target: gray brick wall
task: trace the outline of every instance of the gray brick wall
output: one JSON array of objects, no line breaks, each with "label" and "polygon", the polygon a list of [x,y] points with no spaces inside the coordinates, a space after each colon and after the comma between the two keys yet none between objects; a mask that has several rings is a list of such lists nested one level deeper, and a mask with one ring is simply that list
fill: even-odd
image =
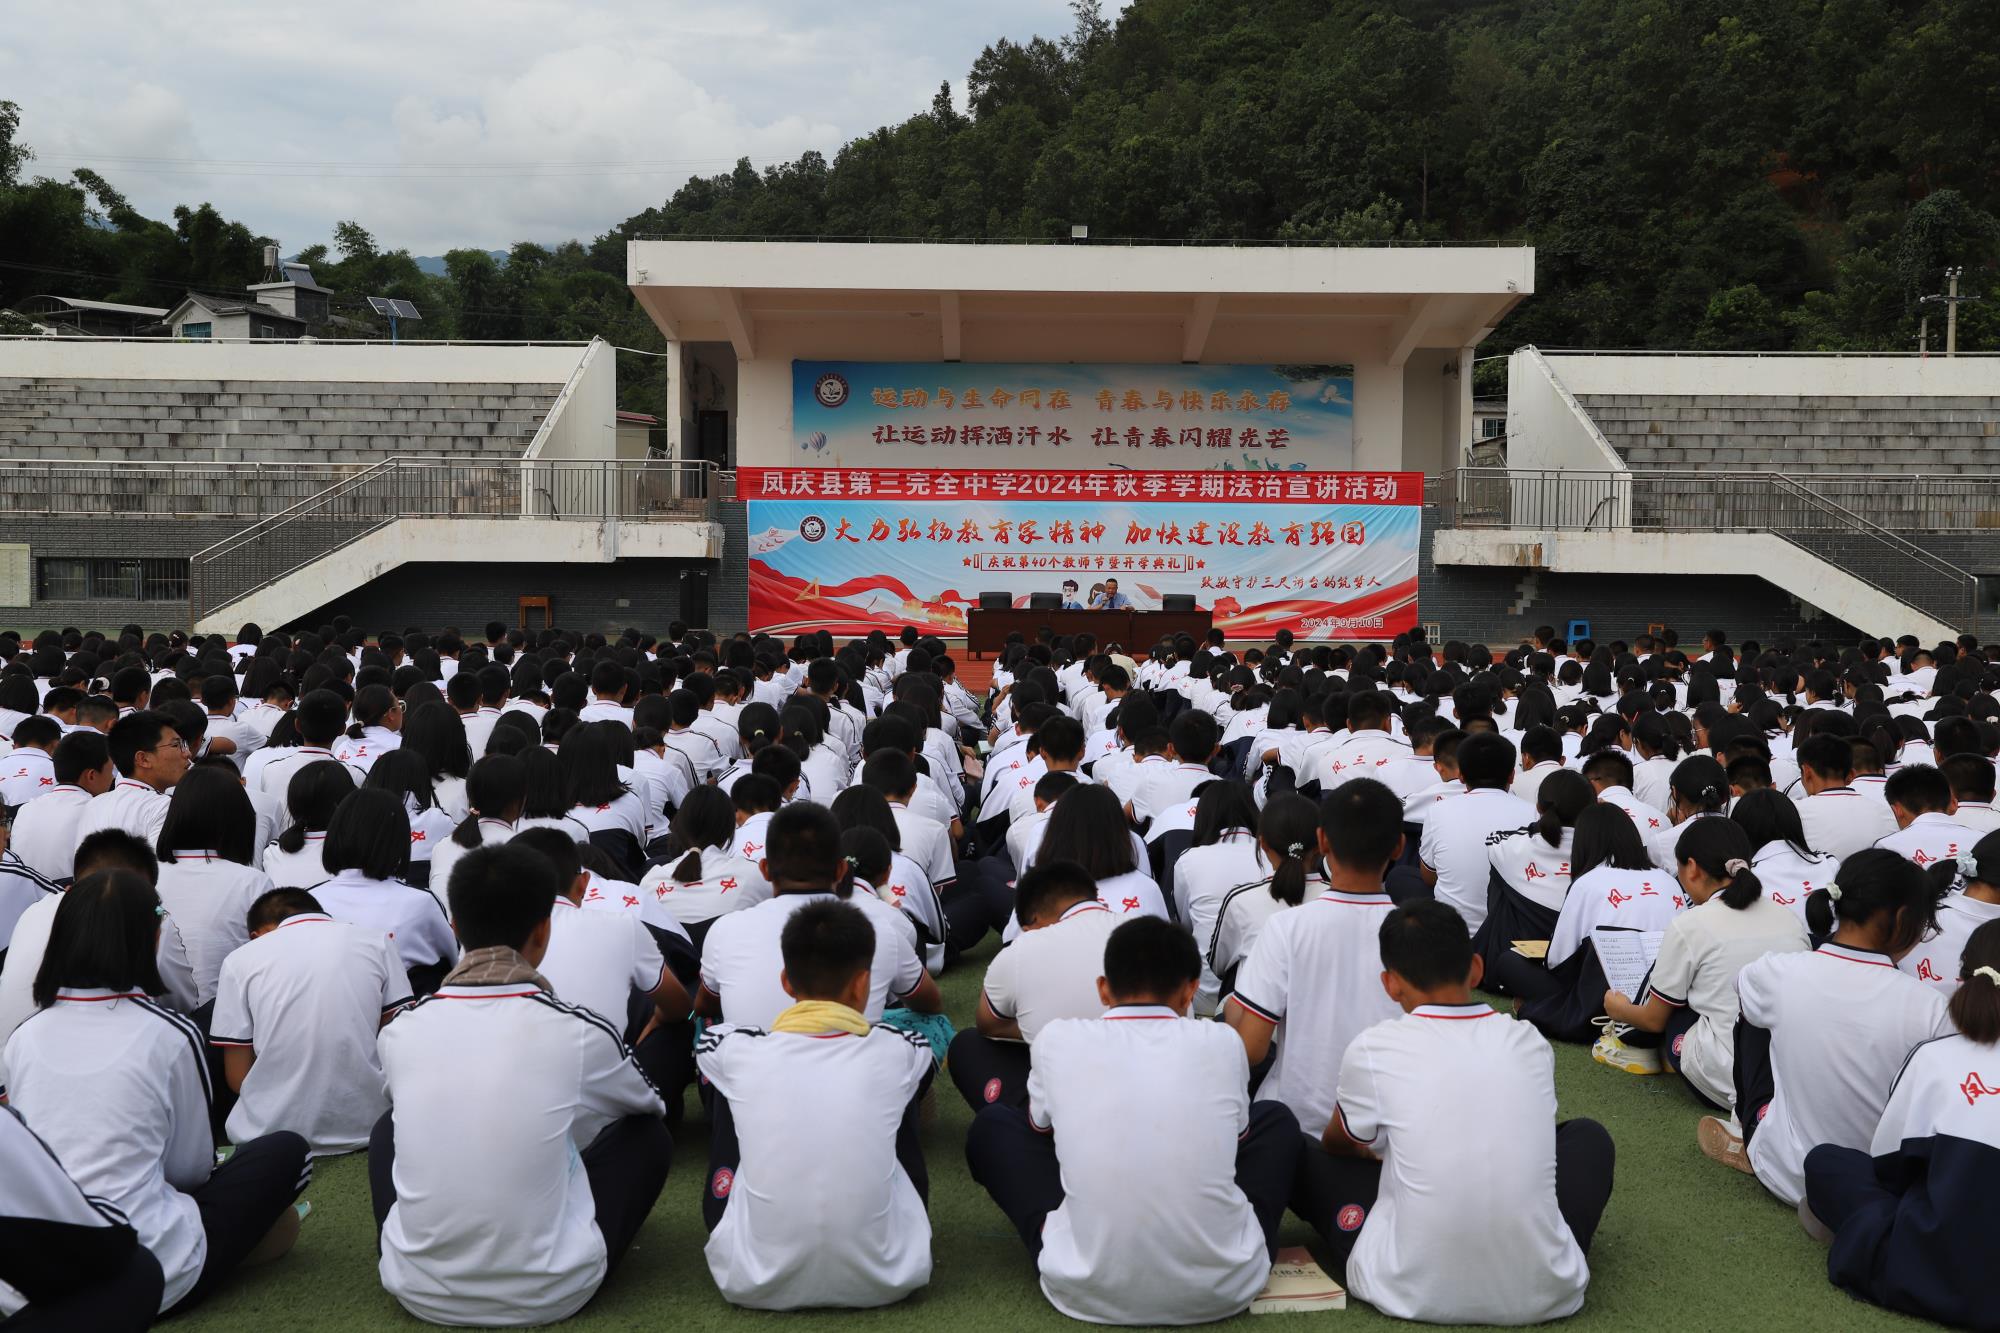
[{"label": "gray brick wall", "polygon": [[491,619],[518,625],[520,596],[549,596],[556,625],[566,629],[616,633],[629,626],[659,634],[673,620],[685,618],[686,581],[706,576],[709,562],[630,558],[610,564],[462,563],[421,562],[406,565],[297,619],[294,627],[315,628],[342,613],[369,631],[415,627],[434,632],[451,625],[471,634]]},{"label": "gray brick wall", "polygon": [[1579,400],[1616,451],[1634,468],[1728,467],[1749,470],[1810,469],[1822,473],[1878,473],[1882,472],[1983,473],[2000,468],[2000,398],[1931,396],[1667,395],[1580,395]]}]

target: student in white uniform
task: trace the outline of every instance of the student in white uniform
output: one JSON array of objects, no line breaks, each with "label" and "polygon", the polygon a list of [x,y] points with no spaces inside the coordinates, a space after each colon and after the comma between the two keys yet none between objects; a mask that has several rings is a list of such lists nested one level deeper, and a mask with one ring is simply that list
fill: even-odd
[{"label": "student in white uniform", "polygon": [[1550,939],[1570,886],[1575,822],[1596,803],[1594,788],[1578,773],[1562,770],[1545,778],[1537,790],[1537,818],[1526,828],[1497,830],[1489,837],[1488,856],[1492,870],[1486,915],[1473,936],[1475,949],[1482,955],[1489,987],[1504,987],[1505,978],[1498,958],[1511,952],[1512,941]]},{"label": "student in white uniform", "polygon": [[380,789],[354,792],[332,817],[323,845],[323,866],[328,878],[312,890],[328,916],[381,931],[392,941],[408,975],[410,989],[418,995],[429,994],[457,960],[458,946],[441,901],[431,891],[415,888],[400,880],[408,861],[408,823],[400,799]]},{"label": "student in white uniform", "polygon": [[9,1241],[0,1251],[0,1308],[10,1311],[20,1329],[90,1330],[94,1333],[141,1333],[152,1325],[164,1287],[159,1261],[140,1243],[136,1231],[117,1208],[86,1193],[52,1152],[14,1110],[0,1106],[0,1226]]},{"label": "student in white uniform", "polygon": [[357,691],[351,711],[352,721],[341,738],[333,744],[333,757],[365,774],[375,761],[401,744],[400,732],[404,717],[404,706],[387,685],[368,685]]},{"label": "student in white uniform", "polygon": [[1151,875],[1150,862],[1136,858],[1131,832],[1116,796],[1105,786],[1083,783],[1061,796],[1053,808],[1037,854],[1037,863],[1059,860],[1080,864],[1096,883],[1098,900],[1115,916],[1139,913],[1167,918],[1166,900]]},{"label": "student in white uniform", "polygon": [[510,1326],[553,1323],[576,1313],[597,1293],[626,1252],[664,1185],[673,1153],[662,1102],[609,1021],[555,996],[537,970],[550,936],[557,875],[544,858],[525,849],[499,845],[470,852],[454,867],[449,886],[452,916],[466,952],[438,992],[414,1003],[385,1028],[378,1042],[391,1109],[376,1125],[369,1146],[369,1179],[380,1236],[379,1272],[384,1287],[412,1314],[435,1323]]},{"label": "student in white uniform", "polygon": [[1996,1175],[2000,1170],[2000,966],[2000,926],[1985,924],[1968,940],[1957,970],[1962,982],[1947,1004],[1954,1032],[1915,1048],[1902,1068],[1867,1149],[1817,1145],[1806,1156],[1803,1219],[1818,1225],[1832,1245],[1828,1278],[1855,1297],[1960,1328],[1992,1323],[1991,1245]]},{"label": "student in white uniform", "polygon": [[394,1012],[412,999],[406,974],[389,938],[378,930],[335,921],[305,889],[273,889],[254,900],[245,916],[249,940],[223,961],[209,1041],[221,1049],[225,1080],[240,1095],[225,1124],[231,1141],[243,1142],[282,1127],[302,1134],[315,1155],[339,1154],[366,1147],[371,1129],[388,1108],[376,1035]]},{"label": "student in white uniform", "polygon": [[426,887],[442,901],[454,864],[469,851],[509,840],[514,834],[525,800],[525,770],[518,759],[508,755],[490,755],[476,761],[465,786],[469,810],[447,839],[433,850],[430,872]]},{"label": "student in white uniform", "polygon": [[839,826],[825,807],[803,802],[785,808],[772,817],[760,870],[773,889],[773,898],[715,920],[703,941],[697,1013],[731,1023],[765,1027],[790,1004],[783,987],[780,936],[790,914],[814,901],[842,897],[864,911],[876,926],[877,944],[866,1017],[878,1022],[889,1000],[923,1013],[939,1012],[942,1000],[916,949],[916,933],[901,913],[870,894],[855,895],[844,871]]},{"label": "student in white uniform", "polygon": [[711,1276],[730,1304],[758,1309],[867,1308],[891,1304],[928,1283],[931,1272],[931,1228],[927,1214],[928,1178],[918,1132],[920,1101],[935,1072],[936,1061],[922,1036],[865,1020],[877,928],[855,905],[822,898],[789,914],[780,936],[783,988],[794,1001],[765,1028],[720,1024],[703,1032],[695,1059],[715,1094],[703,1218],[711,1232],[705,1251]]},{"label": "student in white uniform", "polygon": [[1803,923],[1806,901],[1811,893],[1835,881],[1840,863],[1836,858],[1807,846],[1798,804],[1773,789],[1748,792],[1734,803],[1729,818],[1744,828],[1754,849],[1750,864],[1768,897],[1795,912]]},{"label": "student in white uniform", "polygon": [[[757,905],[771,897],[770,886],[754,861],[736,853],[733,844],[738,831],[736,806],[719,788],[705,783],[692,790],[673,818],[663,860],[651,866],[639,882],[640,889],[673,913],[699,948],[713,923],[726,914]],[[753,796],[761,792],[775,799],[770,779],[750,774],[737,784]],[[764,852],[760,834],[759,857]]]},{"label": "student in white uniform", "polygon": [[297,1238],[300,1218],[291,1206],[311,1178],[307,1144],[298,1134],[283,1130],[238,1144],[227,1163],[216,1165],[210,1122],[211,1087],[203,1040],[194,1023],[147,998],[164,990],[154,958],[161,921],[159,900],[142,878],[128,872],[114,871],[84,877],[63,895],[33,988],[37,1012],[17,1028],[0,1054],[0,1083],[10,1104],[68,1168],[83,1191],[123,1212],[165,1273],[161,1313],[188,1311],[215,1291],[239,1265],[283,1255]]},{"label": "student in white uniform", "polygon": [[1242,961],[1248,956],[1266,923],[1277,914],[1318,897],[1328,886],[1318,845],[1319,810],[1315,803],[1293,793],[1274,797],[1260,813],[1258,828],[1259,861],[1271,867],[1270,873],[1229,888],[1215,908],[1215,922],[1205,939],[1197,938],[1197,946],[1205,950],[1207,968],[1219,980],[1221,996],[1227,997]]},{"label": "student in white uniform", "polygon": [[[1235,781],[1211,783],[1198,798],[1191,847],[1171,866],[1176,915],[1198,942],[1212,936],[1223,898],[1239,885],[1263,880],[1269,872],[1261,854],[1257,834],[1258,812],[1247,784]],[[1213,1013],[1220,1002],[1220,981],[1203,960],[1203,982],[1195,1001],[1195,1012],[1205,1017]]]},{"label": "student in white uniform", "polygon": [[1582,1307],[1589,1278],[1586,1255],[1611,1192],[1615,1152],[1609,1133],[1591,1119],[1557,1120],[1553,1051],[1534,1029],[1494,1011],[1472,996],[1482,972],[1461,918],[1440,902],[1418,901],[1394,910],[1380,928],[1381,983],[1404,1014],[1363,1030],[1348,1049],[1337,1080],[1337,1107],[1322,1136],[1325,1152],[1306,1154],[1297,1208],[1323,1235],[1350,1291],[1387,1316],[1432,1323],[1529,1324],[1566,1317]]},{"label": "student in white uniform", "polygon": [[1249,1101],[1247,1064],[1240,1044],[1216,1024],[1185,1021],[1201,976],[1196,949],[1187,935],[1165,921],[1132,917],[1107,940],[1099,980],[1103,1015],[1058,1019],[1043,1029],[1025,1106],[1006,1102],[981,1109],[967,1137],[971,1172],[1015,1227],[1037,1264],[1042,1292],[1056,1309],[1075,1319],[1120,1325],[1192,1324],[1243,1313],[1267,1279],[1300,1148],[1296,1118],[1278,1101]]},{"label": "student in white uniform", "polygon": [[1628,816],[1643,842],[1667,827],[1669,822],[1664,812],[1639,800],[1630,789],[1634,778],[1634,768],[1629,756],[1618,751],[1608,749],[1598,751],[1582,762],[1580,771],[1596,791],[1598,800],[1616,806]]},{"label": "student in white uniform", "polygon": [[168,978],[184,970],[194,980],[193,994],[174,998],[201,1022],[206,1019],[202,1009],[216,999],[218,975],[227,956],[248,940],[247,914],[253,902],[272,887],[267,875],[251,866],[255,813],[234,771],[205,764],[197,766],[177,785],[157,845],[159,863],[157,891],[174,926],[167,952],[177,958]]},{"label": "student in white uniform", "polygon": [[1139,784],[1127,804],[1128,812],[1135,822],[1143,824],[1169,809],[1189,801],[1200,787],[1215,778],[1206,765],[1216,749],[1219,730],[1211,716],[1198,709],[1186,709],[1173,719],[1168,731],[1174,757],[1172,762],[1153,767]]},{"label": "student in white uniform", "polygon": [[1086,869],[1072,862],[1045,856],[1018,881],[1016,894],[1021,933],[988,963],[974,1028],[959,1031],[952,1040],[946,1063],[955,1085],[972,1109],[999,1102],[1017,1103],[1026,1095],[1032,1044],[1045,1024],[1062,1017],[1093,1017],[1103,1011],[1095,980],[1101,973],[1104,943],[1120,918],[1097,899],[1097,884]]},{"label": "student in white uniform", "polygon": [[427,764],[421,755],[402,747],[378,758],[371,768],[365,787],[390,791],[403,802],[411,829],[410,860],[404,879],[416,887],[428,887],[435,852],[451,837],[459,821],[439,804]]},{"label": "student in white uniform", "polygon": [[1853,749],[1844,737],[1818,733],[1799,744],[1796,754],[1801,770],[1801,787],[1805,795],[1798,803],[1805,845],[1841,860],[1897,831],[1897,824],[1886,803],[1862,794],[1852,785],[1854,777]]},{"label": "student in white uniform", "polygon": [[1698,1145],[1712,1159],[1752,1175],[1789,1207],[1803,1197],[1804,1156],[1817,1144],[1867,1148],[1902,1063],[1915,1045],[1951,1031],[1943,995],[1895,966],[1933,928],[1938,896],[1931,877],[1894,852],[1874,848],[1844,860],[1838,883],[1811,896],[1807,924],[1827,941],[1811,952],[1771,955],[1746,966],[1736,979],[1743,1020],[1736,1033],[1734,1124],[1706,1115],[1698,1126]]},{"label": "student in white uniform", "polygon": [[1400,803],[1390,790],[1368,778],[1346,783],[1321,804],[1317,841],[1330,885],[1314,902],[1270,918],[1236,979],[1236,986],[1222,1012],[1242,1039],[1252,1068],[1263,1064],[1275,1040],[1277,1051],[1259,1096],[1287,1104],[1307,1138],[1316,1140],[1331,1115],[1336,1075],[1349,1042],[1370,1024],[1393,1015],[1396,1007],[1381,990],[1377,931],[1394,906],[1381,887],[1385,873],[1401,852]]},{"label": "student in white uniform", "polygon": [[550,947],[539,968],[562,999],[592,1009],[624,1031],[630,1029],[630,1017],[637,1009],[647,1013],[647,1022],[674,1023],[686,1018],[693,1002],[668,966],[659,946],[637,913],[586,910],[581,906],[588,882],[583,874],[577,845],[557,830],[530,829],[510,841],[545,857],[556,871],[559,890],[552,910]]},{"label": "student in white uniform", "polygon": [[10,851],[37,873],[60,883],[71,877],[75,850],[81,839],[77,828],[92,799],[109,790],[117,779],[106,737],[94,731],[80,731],[61,738],[52,757],[57,786],[16,814],[11,829]]},{"label": "student in white uniform", "polygon": [[[338,762],[331,747],[341,739],[347,716],[347,704],[339,693],[321,689],[308,692],[301,701],[294,718],[300,742],[297,746],[275,751],[268,747],[258,755],[274,755],[256,770],[255,779],[263,793],[285,799],[293,777],[300,770],[319,763]],[[358,785],[366,773],[351,765],[343,764]]]},{"label": "student in white uniform", "polygon": [[1468,734],[1457,746],[1459,772],[1467,790],[1434,805],[1425,821],[1419,867],[1423,879],[1434,887],[1435,897],[1458,911],[1472,931],[1485,919],[1492,871],[1487,840],[1496,830],[1525,828],[1539,817],[1535,807],[1511,795],[1507,789],[1514,775],[1515,749],[1505,738],[1490,734]]},{"label": "student in white uniform", "polygon": [[159,714],[140,709],[119,719],[107,735],[110,754],[120,776],[110,789],[92,800],[78,820],[74,834],[79,841],[101,828],[119,828],[150,843],[156,841],[170,802],[167,793],[188,770],[190,759],[187,744]]},{"label": "student in white uniform", "polygon": [[52,752],[62,736],[60,725],[51,718],[37,714],[23,719],[13,729],[12,749],[0,763],[0,805],[17,810],[56,787]]},{"label": "student in white uniform", "polygon": [[328,828],[341,805],[355,794],[357,781],[349,766],[330,762],[313,764],[296,770],[285,793],[290,824],[265,855],[263,868],[273,887],[315,887],[330,877],[322,856]]},{"label": "student in white uniform", "polygon": [[2000,833],[1987,834],[1950,869],[1934,868],[1931,872],[1935,880],[1954,875],[1963,881],[1963,889],[1946,895],[1938,910],[1935,933],[1898,961],[1899,968],[1949,995],[1959,986],[1958,962],[1972,934],[1989,921],[2000,920]]},{"label": "student in white uniform", "polygon": [[1519,765],[1520,770],[1514,778],[1510,790],[1515,797],[1536,805],[1541,785],[1548,776],[1564,769],[1564,754],[1560,736],[1551,728],[1543,726],[1529,727],[1521,737]]},{"label": "student in white uniform", "polygon": [[1347,730],[1344,736],[1316,752],[1310,770],[1296,774],[1300,786],[1315,781],[1324,795],[1346,782],[1364,776],[1387,782],[1390,771],[1400,769],[1411,753],[1409,742],[1390,733],[1391,713],[1384,696],[1371,689],[1352,694],[1347,704]]},{"label": "student in white uniform", "polygon": [[1875,846],[1901,854],[1922,869],[1947,860],[1956,860],[1976,844],[1980,835],[1950,817],[1954,802],[1949,783],[1940,771],[1927,765],[1913,764],[1902,767],[1889,777],[1883,790],[1899,830],[1877,841]]}]

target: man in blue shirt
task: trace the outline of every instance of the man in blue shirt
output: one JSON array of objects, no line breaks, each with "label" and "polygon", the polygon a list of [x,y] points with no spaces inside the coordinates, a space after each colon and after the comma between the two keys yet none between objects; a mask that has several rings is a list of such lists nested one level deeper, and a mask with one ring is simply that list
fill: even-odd
[{"label": "man in blue shirt", "polygon": [[1105,581],[1102,592],[1091,602],[1091,609],[1110,610],[1130,609],[1132,604],[1129,599],[1119,591],[1118,581],[1113,577]]}]

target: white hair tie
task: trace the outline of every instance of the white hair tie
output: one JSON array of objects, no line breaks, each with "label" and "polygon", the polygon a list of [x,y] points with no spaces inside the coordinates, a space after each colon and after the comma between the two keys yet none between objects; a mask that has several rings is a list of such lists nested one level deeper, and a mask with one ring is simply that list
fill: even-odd
[{"label": "white hair tie", "polygon": [[1304,851],[1304,844],[1299,842],[1294,842],[1287,845],[1287,856],[1294,858],[1300,857]]},{"label": "white hair tie", "polygon": [[1970,851],[1963,856],[1959,858],[1959,868],[1966,880],[1970,881],[1980,879],[1979,865],[1975,857]]},{"label": "white hair tie", "polygon": [[1842,894],[1841,886],[1836,882],[1832,882],[1827,885],[1825,890],[1830,900],[1837,901],[1841,898]]},{"label": "white hair tie", "polygon": [[2000,970],[1990,966],[1982,966],[1975,969],[1972,974],[1973,979],[1983,977],[1996,987],[2000,987]]},{"label": "white hair tie", "polygon": [[1741,858],[1734,858],[1725,862],[1725,873],[1734,876],[1741,873],[1749,868],[1749,863]]}]

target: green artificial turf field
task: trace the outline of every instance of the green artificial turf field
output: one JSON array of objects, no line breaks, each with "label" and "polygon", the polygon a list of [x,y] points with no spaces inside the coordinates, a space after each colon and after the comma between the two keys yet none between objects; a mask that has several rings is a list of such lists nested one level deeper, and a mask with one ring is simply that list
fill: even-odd
[{"label": "green artificial turf field", "polygon": [[[1922,1324],[1851,1300],[1826,1281],[1824,1252],[1754,1180],[1705,1160],[1694,1143],[1698,1107],[1674,1079],[1633,1077],[1594,1064],[1583,1046],[1556,1050],[1561,1114],[1599,1119],[1613,1135],[1618,1154],[1616,1187],[1593,1246],[1590,1297],[1565,1329],[1916,1328]],[[706,1133],[690,1096],[690,1122],[678,1132],[673,1174],[632,1252],[608,1287],[566,1327],[582,1330],[694,1330],[781,1324],[792,1331],[922,1329],[925,1333],[1077,1327],[1043,1300],[1016,1235],[967,1173],[962,1146],[969,1113],[947,1079],[939,1078],[939,1118],[927,1133],[935,1268],[930,1287],[891,1309],[779,1315],[732,1309],[718,1296],[705,1267],[698,1192],[706,1174]],[[296,1250],[282,1261],[241,1275],[176,1329],[237,1333],[423,1326],[386,1295],[378,1283],[364,1154],[320,1162],[307,1197],[314,1206]],[[991,940],[942,979],[953,1021],[970,1024]],[[1283,1316],[1275,1327],[1383,1327],[1391,1322],[1355,1301],[1343,1312]],[[1288,1216],[1284,1242],[1311,1245],[1312,1231]],[[1493,1245],[1508,1245],[1505,1228],[1494,1231]]]}]

